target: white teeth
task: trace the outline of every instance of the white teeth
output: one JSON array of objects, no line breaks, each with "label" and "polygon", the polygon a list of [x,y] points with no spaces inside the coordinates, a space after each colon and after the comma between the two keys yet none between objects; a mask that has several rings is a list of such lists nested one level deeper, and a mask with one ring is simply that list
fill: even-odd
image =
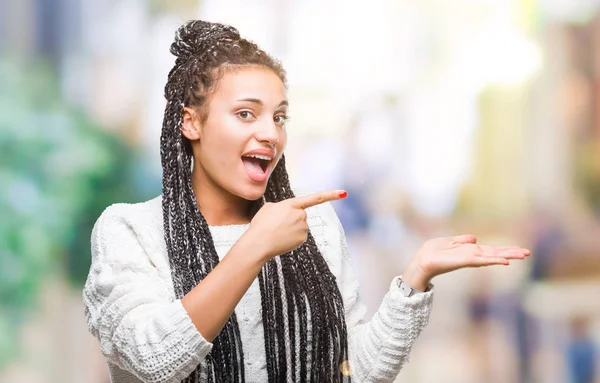
[{"label": "white teeth", "polygon": [[256,158],[262,160],[271,161],[272,159],[272,157],[270,157],[262,155],[252,154],[254,155],[249,155],[245,157],[249,157]]}]

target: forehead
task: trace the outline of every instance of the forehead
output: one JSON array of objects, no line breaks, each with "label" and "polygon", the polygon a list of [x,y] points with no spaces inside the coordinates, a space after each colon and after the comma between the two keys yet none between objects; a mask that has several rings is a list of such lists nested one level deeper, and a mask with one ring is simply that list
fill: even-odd
[{"label": "forehead", "polygon": [[260,99],[266,105],[272,103],[277,105],[287,97],[285,86],[281,80],[270,68],[258,67],[242,67],[226,68],[223,74],[218,81],[212,100],[216,102],[220,101],[224,102],[247,98],[253,98]]}]

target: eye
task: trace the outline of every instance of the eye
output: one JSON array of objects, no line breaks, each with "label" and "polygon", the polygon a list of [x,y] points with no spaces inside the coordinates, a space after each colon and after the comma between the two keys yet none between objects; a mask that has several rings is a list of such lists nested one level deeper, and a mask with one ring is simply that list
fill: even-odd
[{"label": "eye", "polygon": [[245,110],[243,110],[236,113],[237,116],[244,121],[252,121],[254,118],[254,116],[252,112]]},{"label": "eye", "polygon": [[290,120],[289,119],[289,116],[285,115],[277,115],[276,117],[275,115],[273,119],[276,124],[280,125],[284,125],[286,121]]}]

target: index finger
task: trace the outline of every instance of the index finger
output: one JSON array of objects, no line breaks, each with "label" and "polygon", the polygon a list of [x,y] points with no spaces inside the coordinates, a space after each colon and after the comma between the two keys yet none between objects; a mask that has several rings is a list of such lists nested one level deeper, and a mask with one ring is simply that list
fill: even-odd
[{"label": "index finger", "polygon": [[331,190],[329,191],[324,191],[311,194],[297,197],[290,199],[291,202],[294,207],[305,209],[314,206],[327,202],[335,200],[342,199],[347,197],[347,192],[343,190]]}]

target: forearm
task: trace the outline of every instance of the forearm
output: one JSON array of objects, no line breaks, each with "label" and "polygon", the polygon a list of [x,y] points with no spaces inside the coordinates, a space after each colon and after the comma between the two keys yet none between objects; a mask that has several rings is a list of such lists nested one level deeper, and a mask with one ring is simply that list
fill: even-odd
[{"label": "forearm", "polygon": [[259,247],[252,236],[245,234],[240,238],[223,259],[199,284],[183,297],[182,303],[195,326],[205,339],[211,342],[219,333],[241,299],[257,276],[265,262],[265,257],[260,254]]}]

